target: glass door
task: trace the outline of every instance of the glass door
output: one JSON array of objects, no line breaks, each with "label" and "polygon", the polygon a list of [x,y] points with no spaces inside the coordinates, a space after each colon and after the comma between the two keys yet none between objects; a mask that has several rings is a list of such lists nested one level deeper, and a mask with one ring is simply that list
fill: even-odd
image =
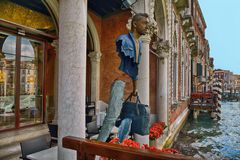
[{"label": "glass door", "polygon": [[8,129],[16,127],[15,126],[16,117],[15,114],[15,85],[16,57],[16,36],[9,34],[1,32],[0,33],[0,130]]},{"label": "glass door", "polygon": [[23,38],[22,36],[21,41],[21,45],[20,68],[20,126],[24,126],[43,122],[43,90],[44,68],[44,43],[31,39]]},{"label": "glass door", "polygon": [[12,129],[35,124],[39,123],[43,123],[44,107],[43,107],[46,100],[44,98],[44,78],[45,73],[44,62],[44,48],[45,44],[44,42],[26,38],[22,36],[5,33],[0,31],[0,131],[8,129]]}]

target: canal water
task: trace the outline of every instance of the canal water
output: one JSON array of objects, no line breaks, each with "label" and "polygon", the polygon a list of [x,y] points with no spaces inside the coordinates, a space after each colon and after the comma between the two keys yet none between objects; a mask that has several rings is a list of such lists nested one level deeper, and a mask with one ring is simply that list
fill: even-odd
[{"label": "canal water", "polygon": [[240,102],[222,102],[221,112],[221,120],[215,120],[211,119],[209,114],[206,112],[201,112],[198,119],[194,119],[191,113],[189,118],[182,130],[180,132],[176,140],[173,145],[173,148],[177,149],[185,155],[195,156],[193,157],[197,158],[201,158],[211,160],[225,159],[234,160],[240,160]]}]

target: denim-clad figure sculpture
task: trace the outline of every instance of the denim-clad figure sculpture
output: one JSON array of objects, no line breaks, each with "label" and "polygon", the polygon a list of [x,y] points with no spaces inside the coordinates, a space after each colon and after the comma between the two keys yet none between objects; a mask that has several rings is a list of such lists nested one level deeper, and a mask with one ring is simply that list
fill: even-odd
[{"label": "denim-clad figure sculpture", "polygon": [[[138,69],[139,65],[141,61],[141,57],[142,53],[141,54],[142,43],[140,39],[139,39],[141,35],[145,35],[147,31],[148,21],[148,15],[144,13],[138,13],[132,18],[131,31],[127,34],[119,36],[116,41],[116,45],[118,54],[121,59],[121,63],[119,69],[132,79],[133,91],[133,97],[138,95],[137,91]],[[105,118],[99,135],[98,140],[105,142],[107,139],[117,119],[120,114],[122,106],[124,93],[125,83],[122,79],[124,77],[118,77],[116,81],[112,84],[111,91],[107,113]],[[121,122],[121,124],[119,128],[118,137],[120,140],[120,142],[127,137],[130,131],[132,120],[127,118]]]}]

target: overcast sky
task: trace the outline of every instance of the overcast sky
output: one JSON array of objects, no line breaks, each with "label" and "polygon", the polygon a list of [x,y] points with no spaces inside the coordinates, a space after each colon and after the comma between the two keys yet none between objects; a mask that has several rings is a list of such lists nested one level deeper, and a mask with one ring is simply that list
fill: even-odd
[{"label": "overcast sky", "polygon": [[[34,58],[34,51],[32,46],[29,40],[25,38],[22,38],[21,45],[21,56],[25,56],[25,57],[26,58],[22,57],[21,58],[21,60],[27,59],[26,57],[30,57]],[[4,53],[16,54],[16,36],[8,36],[3,45],[3,49],[2,49]],[[14,59],[15,59],[15,56],[11,55],[7,55],[7,58]]]},{"label": "overcast sky", "polygon": [[228,70],[232,71],[236,74],[240,74],[240,7],[240,0],[199,0],[200,5],[207,25],[206,33],[206,37],[209,41],[210,47],[210,56],[214,57],[214,61],[215,69],[219,68]]}]

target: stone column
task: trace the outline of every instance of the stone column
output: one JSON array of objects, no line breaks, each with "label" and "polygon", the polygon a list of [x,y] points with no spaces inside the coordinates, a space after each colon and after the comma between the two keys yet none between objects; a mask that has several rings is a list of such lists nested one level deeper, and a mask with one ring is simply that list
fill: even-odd
[{"label": "stone column", "polygon": [[149,65],[150,67],[149,60],[150,62],[149,50],[149,46],[151,39],[149,35],[148,35],[141,37],[142,43],[143,41],[142,50],[142,60],[139,67],[139,73],[138,82],[137,87],[138,85],[138,90],[141,102],[145,104],[149,105],[150,93],[150,86],[149,82],[150,78],[150,70]]},{"label": "stone column", "polygon": [[[137,1],[137,3],[135,3],[133,7],[135,11],[140,13],[143,12],[147,13],[149,15],[148,34],[145,35],[141,37],[142,43],[143,41],[142,52],[142,60],[139,67],[139,73],[138,82],[137,87],[138,85],[138,90],[141,102],[149,105],[150,101],[150,56],[149,57],[150,52],[149,47],[152,35],[157,33],[157,24],[154,18],[154,12],[155,0],[144,0],[140,1]],[[130,28],[131,20],[129,20],[128,25],[127,24],[129,30]]]},{"label": "stone column", "polygon": [[[141,37],[142,43],[143,41],[142,52],[142,60],[139,67],[138,79],[138,83],[137,86],[139,95],[141,102],[145,104],[150,105],[150,55],[149,57],[150,52],[149,47],[151,39],[151,36],[154,32],[156,35],[157,31],[157,24],[154,18],[154,1],[156,0],[142,0],[136,2],[133,7],[135,11],[139,13],[144,12],[149,14],[149,24],[148,34]],[[141,144],[149,144],[149,135],[142,136],[137,134],[135,134],[135,140]],[[127,27],[129,28],[131,21],[129,19]]]},{"label": "stone column", "polygon": [[[149,35],[144,35],[146,36],[141,37],[142,43],[143,41],[142,50],[142,60],[139,67],[139,75],[137,85],[139,96],[142,104],[143,103],[149,105],[150,105],[150,67],[149,60],[150,62],[149,50],[149,46],[151,39]],[[149,144],[149,135],[145,135],[143,136],[136,134],[134,134],[135,140],[142,145],[145,144]]]},{"label": "stone column", "polygon": [[88,56],[90,57],[91,61],[91,100],[94,101],[95,101],[96,109],[96,113],[100,112],[99,111],[99,107],[98,103],[100,95],[100,64],[101,56],[102,54],[98,52],[90,52]]},{"label": "stone column", "polygon": [[87,31],[87,1],[85,0],[81,1],[77,0],[60,0],[59,34],[59,81],[58,90],[59,94],[58,99],[58,125],[59,129],[58,131],[59,135],[58,146],[58,160],[69,160],[76,159],[76,152],[62,147],[62,138],[69,135],[78,137],[85,138],[85,99],[86,77],[86,53]]},{"label": "stone column", "polygon": [[157,93],[157,111],[158,121],[162,121],[168,124],[168,76],[168,59],[169,45],[168,41],[166,41],[158,43],[157,49],[158,55],[159,53],[160,58],[158,61],[158,76]]}]

